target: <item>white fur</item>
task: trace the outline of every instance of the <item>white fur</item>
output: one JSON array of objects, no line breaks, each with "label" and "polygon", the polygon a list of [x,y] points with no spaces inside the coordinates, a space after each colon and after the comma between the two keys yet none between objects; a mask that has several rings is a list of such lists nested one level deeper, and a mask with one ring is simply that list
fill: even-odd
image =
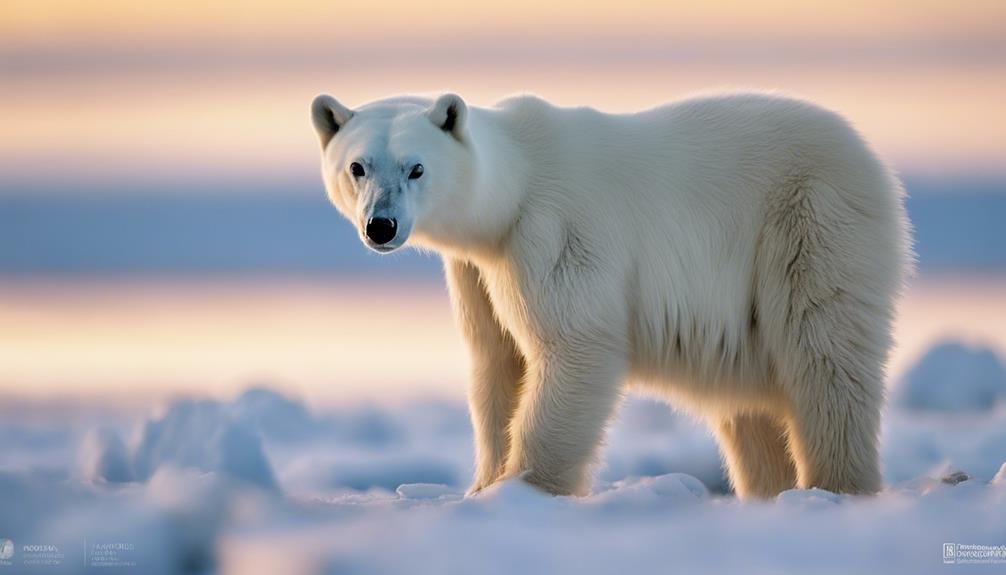
[{"label": "white fur", "polygon": [[[471,352],[473,368],[470,401],[478,454],[473,491],[515,474],[553,494],[583,493],[589,488],[590,466],[626,383],[657,394],[708,419],[718,437],[738,496],[768,497],[790,487],[819,487],[839,492],[870,493],[880,488],[877,439],[894,304],[910,265],[909,235],[899,183],[841,117],[805,102],[771,95],[736,94],[695,98],[635,114],[612,115],[585,108],[563,109],[533,97],[514,97],[487,109],[468,107],[453,94],[433,101],[409,97],[380,101],[351,112],[333,100],[315,101],[315,123],[323,143],[323,172],[332,202],[362,230],[376,208],[405,222],[391,247],[408,244],[435,250],[443,256],[457,318]],[[375,168],[359,182],[347,174],[349,163],[364,156]],[[423,179],[405,181],[400,175],[417,160],[427,168]]]}]

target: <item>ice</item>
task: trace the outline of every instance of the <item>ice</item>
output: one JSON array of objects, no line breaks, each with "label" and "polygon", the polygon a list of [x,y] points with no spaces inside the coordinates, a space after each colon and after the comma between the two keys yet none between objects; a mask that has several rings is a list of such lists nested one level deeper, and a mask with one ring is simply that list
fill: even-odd
[{"label": "ice", "polygon": [[[979,392],[947,411],[894,400],[885,415],[881,446],[886,489],[872,498],[841,495],[818,489],[792,489],[769,501],[740,502],[731,495],[714,441],[705,425],[656,401],[630,397],[610,430],[591,493],[585,497],[552,497],[513,477],[465,497],[473,466],[470,423],[464,405],[447,402],[313,406],[260,386],[228,399],[177,399],[159,410],[110,414],[80,404],[74,417],[54,416],[48,432],[36,415],[22,420],[11,411],[0,428],[0,437],[13,448],[0,451],[0,536],[16,543],[55,544],[66,557],[61,573],[88,573],[86,550],[99,545],[126,545],[123,555],[133,566],[115,568],[115,573],[176,574],[481,573],[642,573],[665,572],[823,573],[880,572],[896,575],[947,571],[941,560],[943,543],[1003,544],[1006,527],[1006,407]],[[936,374],[951,374],[958,390],[987,390],[988,354],[948,343],[925,355],[908,383],[932,392]],[[927,398],[944,397],[940,387]]]},{"label": "ice", "polygon": [[403,499],[420,500],[454,498],[458,498],[459,494],[445,485],[440,484],[422,483],[417,483],[413,484],[402,484],[396,490],[397,495]]},{"label": "ice", "polygon": [[214,401],[181,400],[173,404],[162,417],[147,420],[142,429],[139,441],[132,453],[133,469],[136,477],[141,480],[149,478],[162,466],[166,464],[208,471],[217,471],[230,477],[266,488],[273,488],[276,484],[270,464],[264,455],[258,430],[250,424],[231,415],[227,405]]},{"label": "ice", "polygon": [[133,466],[131,457],[123,440],[115,430],[107,428],[96,428],[89,433],[81,449],[81,463],[84,476],[93,481],[104,481],[116,483],[134,481]]}]

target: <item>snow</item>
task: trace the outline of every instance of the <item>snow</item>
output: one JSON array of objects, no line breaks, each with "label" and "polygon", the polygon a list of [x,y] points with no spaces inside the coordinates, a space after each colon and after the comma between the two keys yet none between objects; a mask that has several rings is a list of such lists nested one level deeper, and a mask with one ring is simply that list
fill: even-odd
[{"label": "snow", "polygon": [[975,477],[986,481],[991,480],[1006,457],[1006,409],[1001,407],[991,413],[960,414],[918,413],[891,408],[885,417],[882,450],[885,477],[888,482],[898,483],[923,475],[937,475],[951,468],[965,470]]},{"label": "snow", "polygon": [[1006,488],[1006,463],[1005,461],[994,477],[991,484],[1002,488]]},{"label": "snow", "polygon": [[452,498],[456,496],[455,492],[445,485],[441,484],[418,483],[412,484],[402,484],[396,490],[396,494],[399,498],[407,500],[439,499]]},{"label": "snow", "polygon": [[882,452],[887,488],[875,497],[851,497],[816,489],[787,491],[771,502],[739,502],[730,494],[714,441],[704,426],[654,400],[628,399],[608,435],[606,451],[591,495],[582,498],[550,497],[513,478],[470,497],[464,495],[471,472],[471,433],[465,406],[443,401],[315,407],[259,386],[230,399],[183,398],[149,412],[113,411],[83,404],[57,410],[9,410],[0,426],[0,475],[0,537],[15,541],[14,565],[30,573],[46,569],[23,567],[24,545],[54,545],[62,555],[59,573],[89,573],[110,556],[116,573],[320,574],[325,573],[580,573],[643,572],[845,573],[865,571],[895,574],[976,571],[1006,567],[943,565],[943,543],[1004,545],[1006,535],[1006,404],[988,394],[1003,366],[993,353],[950,342],[934,347],[896,388],[885,418]]}]

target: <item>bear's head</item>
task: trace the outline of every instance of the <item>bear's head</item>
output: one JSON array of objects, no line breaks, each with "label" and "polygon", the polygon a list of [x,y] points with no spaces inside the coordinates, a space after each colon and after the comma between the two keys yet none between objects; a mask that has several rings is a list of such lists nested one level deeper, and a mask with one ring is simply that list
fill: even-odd
[{"label": "bear's head", "polygon": [[466,124],[468,108],[458,95],[446,94],[433,101],[419,98],[397,98],[378,101],[351,111],[329,95],[319,95],[312,104],[312,120],[322,146],[322,169],[328,196],[337,209],[356,227],[363,243],[375,251],[386,253],[401,247],[412,238],[449,236],[455,214],[451,207],[465,204],[466,194],[472,187],[473,170],[471,144]]}]

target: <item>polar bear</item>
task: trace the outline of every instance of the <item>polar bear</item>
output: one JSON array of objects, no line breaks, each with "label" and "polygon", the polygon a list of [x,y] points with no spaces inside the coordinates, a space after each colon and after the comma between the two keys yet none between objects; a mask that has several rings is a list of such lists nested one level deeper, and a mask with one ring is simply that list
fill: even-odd
[{"label": "polar bear", "polygon": [[610,115],[590,108],[560,108],[534,96],[513,97],[488,108],[469,106],[458,95],[389,98],[351,109],[326,94],[312,102],[312,120],[322,147],[322,171],[329,199],[356,228],[364,245],[384,254],[410,244],[441,254],[457,321],[471,355],[470,407],[476,444],[475,492],[504,478],[517,477],[552,494],[585,494],[606,426],[627,387],[654,393],[710,422],[738,497],[766,499],[794,486],[864,494],[879,490],[878,434],[893,310],[912,260],[901,184],[842,117],[806,102],[770,94],[742,93],[696,97],[639,113]]}]

